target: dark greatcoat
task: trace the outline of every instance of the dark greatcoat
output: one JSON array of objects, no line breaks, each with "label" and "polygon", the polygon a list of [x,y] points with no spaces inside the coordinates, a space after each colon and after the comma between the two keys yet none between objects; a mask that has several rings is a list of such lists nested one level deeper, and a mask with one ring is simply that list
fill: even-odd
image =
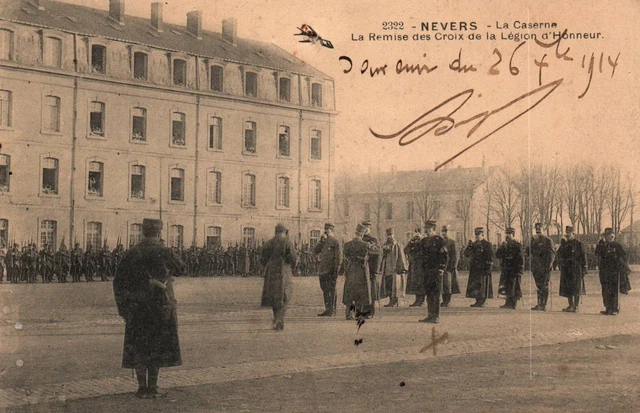
[{"label": "dark greatcoat", "polygon": [[404,248],[404,252],[408,259],[408,269],[406,293],[413,295],[424,295],[425,283],[425,275],[422,263],[422,255],[420,247],[421,236],[414,236]]},{"label": "dark greatcoat", "polygon": [[599,260],[599,276],[602,287],[612,293],[617,290],[623,294],[627,294],[631,288],[629,277],[630,270],[628,266],[626,253],[620,244],[615,241],[609,242],[601,241],[596,245],[595,254]]},{"label": "dark greatcoat", "polygon": [[496,257],[501,260],[501,273],[498,293],[517,300],[522,298],[521,285],[521,278],[524,266],[523,248],[520,243],[513,239],[505,242],[499,246],[496,252]]},{"label": "dark greatcoat", "polygon": [[368,256],[368,264],[371,283],[370,282],[372,302],[378,300],[381,283],[381,273],[380,269],[382,257],[382,250],[381,245],[377,238],[369,234],[365,234],[362,239],[365,243],[371,244],[375,246],[375,248],[370,249]]},{"label": "dark greatcoat", "polygon": [[455,241],[449,238],[444,238],[446,247],[448,254],[448,261],[444,276],[443,277],[443,294],[460,294],[460,289],[457,277],[458,253]]},{"label": "dark greatcoat", "polygon": [[549,237],[542,235],[531,238],[531,244],[530,248],[531,258],[531,270],[534,278],[538,283],[540,280],[549,279],[550,274],[555,252],[553,242]]},{"label": "dark greatcoat", "polygon": [[[127,252],[118,266],[113,283],[114,292],[119,314],[126,321],[122,366],[126,368],[147,367],[151,366],[160,367],[178,366],[182,364],[178,335],[177,314],[177,303],[173,291],[171,277],[181,275],[184,271],[183,263],[173,254],[170,248],[163,246],[160,240],[146,238]],[[149,283],[152,278],[166,284],[166,289],[162,289]]]},{"label": "dark greatcoat", "polygon": [[464,251],[464,255],[469,258],[469,277],[466,292],[466,298],[493,298],[492,278],[493,248],[491,244],[486,240],[480,240],[469,244]]},{"label": "dark greatcoat", "polygon": [[291,299],[293,291],[292,284],[293,270],[297,263],[297,253],[293,245],[288,238],[284,237],[276,236],[264,244],[261,254],[261,263],[264,268],[264,282],[262,296],[262,306],[281,307]]},{"label": "dark greatcoat", "polygon": [[381,249],[374,243],[368,243],[359,238],[355,238],[344,245],[345,269],[345,280],[343,296],[343,303],[349,308],[354,301],[356,307],[361,309],[372,304],[374,297],[372,293],[372,284],[369,269],[369,257],[371,253],[379,254]]},{"label": "dark greatcoat", "polygon": [[423,272],[425,277],[424,282],[424,289],[422,294],[429,296],[438,295],[442,294],[442,281],[443,277],[440,271],[445,272],[448,261],[448,254],[445,239],[438,235],[432,235],[421,239],[420,246],[422,257],[422,262]]},{"label": "dark greatcoat", "polygon": [[584,248],[581,242],[575,239],[569,240],[563,239],[556,255],[561,274],[560,279],[560,286],[559,295],[565,297],[571,297],[586,293],[585,289],[584,276],[587,270],[586,257]]}]

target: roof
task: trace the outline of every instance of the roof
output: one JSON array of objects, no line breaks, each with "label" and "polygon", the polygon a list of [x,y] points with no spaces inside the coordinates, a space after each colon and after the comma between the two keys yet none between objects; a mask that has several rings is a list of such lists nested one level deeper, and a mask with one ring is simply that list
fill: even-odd
[{"label": "roof", "polygon": [[640,220],[636,220],[638,221],[634,221],[631,225],[629,225],[620,231],[620,233],[626,233],[631,232],[632,227],[633,228],[633,232],[639,234],[640,234]]},{"label": "roof", "polygon": [[426,190],[436,192],[460,192],[472,190],[484,183],[488,174],[493,168],[486,169],[481,167],[475,168],[461,168],[445,169],[437,171],[430,170],[424,171],[392,171],[358,175],[354,177],[350,183],[352,194],[368,194],[376,192],[375,188],[379,184],[383,186],[383,193],[413,193]]},{"label": "roof", "polygon": [[163,32],[158,33],[151,27],[149,19],[125,15],[123,27],[110,19],[108,11],[51,0],[40,0],[45,10],[39,10],[26,0],[0,0],[0,20],[9,21],[80,34],[96,36],[155,47],[172,51],[179,51],[194,55],[219,59],[328,79],[332,78],[273,44],[238,37],[236,47],[222,39],[222,34],[203,30],[201,40],[197,39],[186,31],[185,26],[163,23]]}]

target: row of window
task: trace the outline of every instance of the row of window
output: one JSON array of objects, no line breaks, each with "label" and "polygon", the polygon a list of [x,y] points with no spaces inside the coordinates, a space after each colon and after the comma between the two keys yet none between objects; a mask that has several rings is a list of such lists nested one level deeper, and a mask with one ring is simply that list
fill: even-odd
[{"label": "row of window", "polygon": [[[57,221],[53,220],[42,220],[39,225],[39,248],[44,248],[45,246],[58,247],[57,226]],[[98,249],[103,247],[102,228],[102,223],[93,221],[87,223],[85,231],[86,248]],[[181,225],[170,225],[168,228],[168,247],[184,248],[184,227]],[[215,247],[222,246],[222,228],[218,226],[208,226],[206,229],[205,239],[207,247]],[[129,247],[136,245],[142,240],[142,223],[134,223],[129,225]],[[252,227],[245,227],[242,231],[242,241],[244,245],[252,247],[256,245],[256,230]],[[6,219],[0,219],[0,247],[5,247],[9,246],[9,221]],[[321,233],[318,229],[310,230],[309,237],[309,241],[311,248],[319,241]],[[72,244],[66,247],[73,247]]]},{"label": "row of window", "polygon": [[[394,220],[394,210],[392,202],[385,202],[381,211],[385,220]],[[415,201],[410,200],[406,201],[405,214],[405,220],[413,220],[415,213]],[[442,202],[438,200],[434,200],[430,206],[431,216],[434,220],[440,218],[440,211],[442,206]],[[369,203],[363,203],[363,216],[364,220],[371,220],[372,212],[372,205]],[[462,200],[456,200],[456,218],[462,218],[464,213],[463,202]],[[349,217],[350,213],[350,209],[348,200],[345,200],[344,205],[344,216]]]},{"label": "row of window", "polygon": [[[62,68],[63,57],[63,38],[49,35],[43,35],[42,57],[44,66]],[[149,80],[148,52],[132,50],[131,67],[132,78],[136,80]],[[90,58],[91,72],[101,74],[107,74],[107,46],[94,43],[91,47]],[[179,57],[172,57],[170,66],[171,72],[172,85],[186,87],[188,78],[187,60]],[[0,60],[15,60],[14,41],[14,32],[7,29],[0,29]],[[259,79],[257,72],[249,70],[245,71],[241,68],[244,93],[247,97],[258,97]],[[220,65],[209,65],[209,85],[211,91],[224,92],[224,77],[225,67]],[[291,102],[291,78],[284,76],[279,76],[277,82],[277,92],[279,100],[285,102]],[[311,83],[311,106],[322,107],[322,83]]]},{"label": "row of window", "polygon": [[[60,97],[47,95],[43,97],[42,118],[42,131],[59,133],[61,129],[60,116]],[[89,105],[89,131],[91,137],[105,138],[105,103],[93,100]],[[147,142],[147,108],[133,107],[131,113],[131,141],[141,143]],[[179,112],[171,112],[171,145],[182,147],[186,146],[186,114]],[[209,119],[208,136],[208,148],[214,150],[223,151],[223,119],[212,115]],[[257,123],[252,121],[244,121],[243,128],[243,153],[256,154],[258,145]],[[5,90],[0,90],[0,127],[11,127],[12,92]],[[291,138],[290,127],[286,125],[278,125],[278,155],[284,157],[291,157]],[[312,128],[310,139],[310,160],[322,160],[322,131]]]},{"label": "row of window", "polygon": [[[59,190],[59,160],[52,157],[43,157],[41,161],[41,194],[50,195],[57,195]],[[91,198],[102,198],[104,194],[104,163],[97,160],[90,160],[87,164],[87,196]],[[130,165],[129,199],[140,200],[146,199],[146,166],[138,164]],[[222,205],[222,172],[214,170],[207,170],[207,205]],[[257,174],[252,172],[242,172],[242,181],[241,204],[244,207],[256,207]],[[185,202],[185,169],[173,166],[170,170],[170,201]],[[277,174],[276,179],[276,208],[290,208],[291,181],[289,177],[284,174]],[[322,181],[316,177],[311,177],[309,183],[309,210],[322,210]],[[0,154],[0,192],[10,192],[11,159],[9,155]]]}]

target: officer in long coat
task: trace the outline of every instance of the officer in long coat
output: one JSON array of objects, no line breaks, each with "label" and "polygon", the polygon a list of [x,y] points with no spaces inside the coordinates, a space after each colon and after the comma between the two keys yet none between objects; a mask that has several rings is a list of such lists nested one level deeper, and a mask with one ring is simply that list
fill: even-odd
[{"label": "officer in long coat", "polygon": [[585,293],[584,282],[584,276],[587,272],[587,265],[585,251],[583,244],[575,238],[574,231],[572,226],[566,226],[565,231],[565,237],[562,241],[557,253],[557,260],[561,271],[560,282],[560,296],[567,297],[569,305],[561,311],[568,312],[577,312],[579,308],[581,294]]},{"label": "officer in long coat", "polygon": [[531,265],[531,269],[537,289],[537,305],[530,310],[539,311],[545,311],[549,293],[549,284],[552,265],[555,253],[553,242],[550,238],[542,234],[542,223],[536,223],[535,226],[536,235],[532,237],[530,249]]},{"label": "officer in long coat", "polygon": [[355,237],[344,245],[345,271],[345,279],[343,297],[343,303],[346,307],[346,311],[345,315],[347,320],[353,319],[353,311],[359,312],[369,318],[373,316],[370,313],[370,309],[374,302],[374,297],[372,293],[372,289],[373,277],[370,273],[369,260],[372,254],[380,254],[381,250],[380,246],[374,242],[367,242],[363,239],[367,230],[364,225],[358,223],[355,234]]},{"label": "officer in long coat", "polygon": [[424,274],[422,266],[422,255],[420,249],[420,243],[424,235],[424,231],[422,227],[416,229],[414,235],[404,248],[404,252],[408,261],[407,288],[405,293],[417,296],[416,297],[414,303],[410,304],[409,307],[419,307],[423,306],[425,301],[424,286]]},{"label": "officer in long coat", "polygon": [[451,295],[460,293],[460,289],[457,277],[457,269],[459,257],[456,242],[452,239],[448,237],[449,226],[443,226],[441,232],[443,240],[444,239],[448,254],[448,261],[443,278],[443,287],[441,307],[450,307]]},{"label": "officer in long coat", "polygon": [[379,298],[380,284],[381,286],[380,268],[382,253],[381,245],[378,239],[371,234],[371,229],[372,223],[369,221],[365,221],[361,223],[365,228],[365,233],[362,239],[365,242],[377,246],[369,252],[368,264],[371,281],[371,293],[372,301],[367,314],[372,317],[375,313],[375,303]]},{"label": "officer in long coat", "polygon": [[144,239],[125,254],[118,267],[113,282],[114,293],[119,314],[126,321],[122,367],[135,369],[139,387],[135,397],[144,398],[153,398],[166,395],[157,391],[158,374],[161,367],[177,366],[182,364],[178,335],[177,316],[177,305],[172,286],[172,277],[184,274],[184,266],[180,259],[168,248],[161,243],[162,221],[154,219],[144,219],[142,226]]},{"label": "officer in long coat", "polygon": [[382,280],[379,297],[380,299],[390,297],[390,302],[384,307],[398,307],[398,297],[404,297],[406,286],[406,282],[407,264],[403,246],[394,238],[394,232],[391,227],[386,230],[387,239],[385,243],[382,247],[383,255],[381,266]]},{"label": "officer in long coat", "polygon": [[426,318],[418,321],[429,323],[439,323],[440,302],[442,290],[442,280],[448,261],[448,254],[445,241],[442,237],[436,234],[437,223],[430,220],[425,222],[425,236],[421,241],[420,246],[422,257],[422,265],[425,278],[424,285],[424,293],[426,297],[427,303],[428,314]]},{"label": "officer in long coat", "polygon": [[324,233],[319,242],[315,246],[313,251],[318,257],[318,266],[317,271],[322,292],[323,292],[325,311],[317,315],[319,316],[331,316],[335,315],[337,298],[336,284],[340,267],[342,260],[342,245],[333,235],[334,224],[326,223],[324,227]]},{"label": "officer in long coat", "polygon": [[609,315],[616,315],[620,312],[619,301],[619,293],[627,294],[631,288],[629,278],[629,270],[626,253],[621,245],[615,241],[615,235],[612,228],[606,228],[603,235],[604,239],[600,240],[596,247],[595,252],[599,262],[599,275],[602,291],[603,301],[605,308],[600,314]]},{"label": "officer in long coat", "polygon": [[286,313],[288,303],[292,297],[292,282],[293,272],[297,264],[297,253],[287,234],[289,230],[282,224],[277,224],[275,228],[275,236],[264,244],[261,255],[261,262],[265,269],[264,274],[265,274],[262,298],[262,304],[272,307],[274,317],[273,324],[273,329],[280,331],[284,330],[284,317]]},{"label": "officer in long coat", "polygon": [[521,244],[514,239],[515,229],[509,226],[505,231],[506,237],[506,241],[499,246],[496,252],[496,257],[501,260],[501,275],[499,285],[499,293],[506,296],[505,304],[500,308],[512,309],[516,309],[517,301],[522,298],[521,281],[524,265],[523,248]]},{"label": "officer in long coat", "polygon": [[485,307],[487,298],[493,298],[492,277],[493,253],[493,247],[488,241],[484,239],[484,227],[478,227],[474,229],[475,237],[475,242],[470,241],[463,254],[469,258],[469,277],[466,292],[466,298],[476,298],[475,303],[470,307]]}]

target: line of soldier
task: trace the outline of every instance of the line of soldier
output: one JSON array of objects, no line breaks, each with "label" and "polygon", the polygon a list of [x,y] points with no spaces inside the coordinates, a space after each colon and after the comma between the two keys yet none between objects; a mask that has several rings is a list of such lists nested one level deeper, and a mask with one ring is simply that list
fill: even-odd
[{"label": "line of soldier", "polygon": [[6,271],[7,281],[11,283],[36,283],[39,277],[43,283],[49,283],[55,280],[60,283],[67,282],[69,275],[73,282],[79,282],[83,279],[88,282],[96,280],[107,281],[115,275],[115,270],[125,251],[121,243],[112,252],[106,244],[101,248],[93,249],[90,244],[84,252],[77,242],[72,250],[68,250],[63,240],[58,251],[54,251],[53,245],[45,243],[39,251],[35,243],[30,243],[21,248],[19,244],[15,243],[7,250],[0,248],[0,281],[3,281],[3,276]]},{"label": "line of soldier", "polygon": [[[388,297],[390,302],[384,307],[398,307],[398,298],[408,294],[416,295],[416,301],[409,307],[420,307],[427,303],[427,316],[419,322],[439,323],[440,308],[451,306],[451,295],[461,293],[457,278],[458,255],[455,241],[447,237],[449,226],[442,227],[442,236],[436,234],[436,221],[425,221],[424,230],[420,227],[404,248],[394,237],[393,229],[386,229],[387,241],[382,245],[371,233],[371,224],[368,220],[357,225],[354,238],[342,246],[333,235],[333,224],[325,224],[325,232],[313,251],[318,257],[318,273],[326,310],[317,316],[335,316],[337,299],[336,283],[344,253],[345,282],[343,300],[346,307],[345,319],[353,319],[353,313],[370,319],[375,313],[375,302]],[[546,311],[552,266],[560,269],[560,296],[568,298],[568,305],[563,312],[578,312],[581,296],[585,294],[584,277],[588,271],[584,245],[575,238],[573,226],[567,226],[559,248],[555,251],[553,241],[542,233],[542,224],[536,222],[534,235],[526,252],[520,242],[514,240],[515,228],[506,228],[506,240],[494,251],[492,244],[485,239],[483,227],[474,228],[475,241],[470,240],[462,254],[469,259],[469,277],[465,296],[476,300],[470,307],[485,307],[487,299],[493,298],[492,270],[494,257],[500,259],[501,269],[498,294],[505,297],[504,309],[516,309],[518,301],[522,298],[521,284],[525,253],[530,256],[532,273],[537,287],[537,303],[531,310]],[[595,249],[605,309],[600,314],[613,315],[620,313],[618,293],[627,294],[631,288],[626,254],[622,246],[615,241],[615,234],[611,228],[607,228]]]}]

